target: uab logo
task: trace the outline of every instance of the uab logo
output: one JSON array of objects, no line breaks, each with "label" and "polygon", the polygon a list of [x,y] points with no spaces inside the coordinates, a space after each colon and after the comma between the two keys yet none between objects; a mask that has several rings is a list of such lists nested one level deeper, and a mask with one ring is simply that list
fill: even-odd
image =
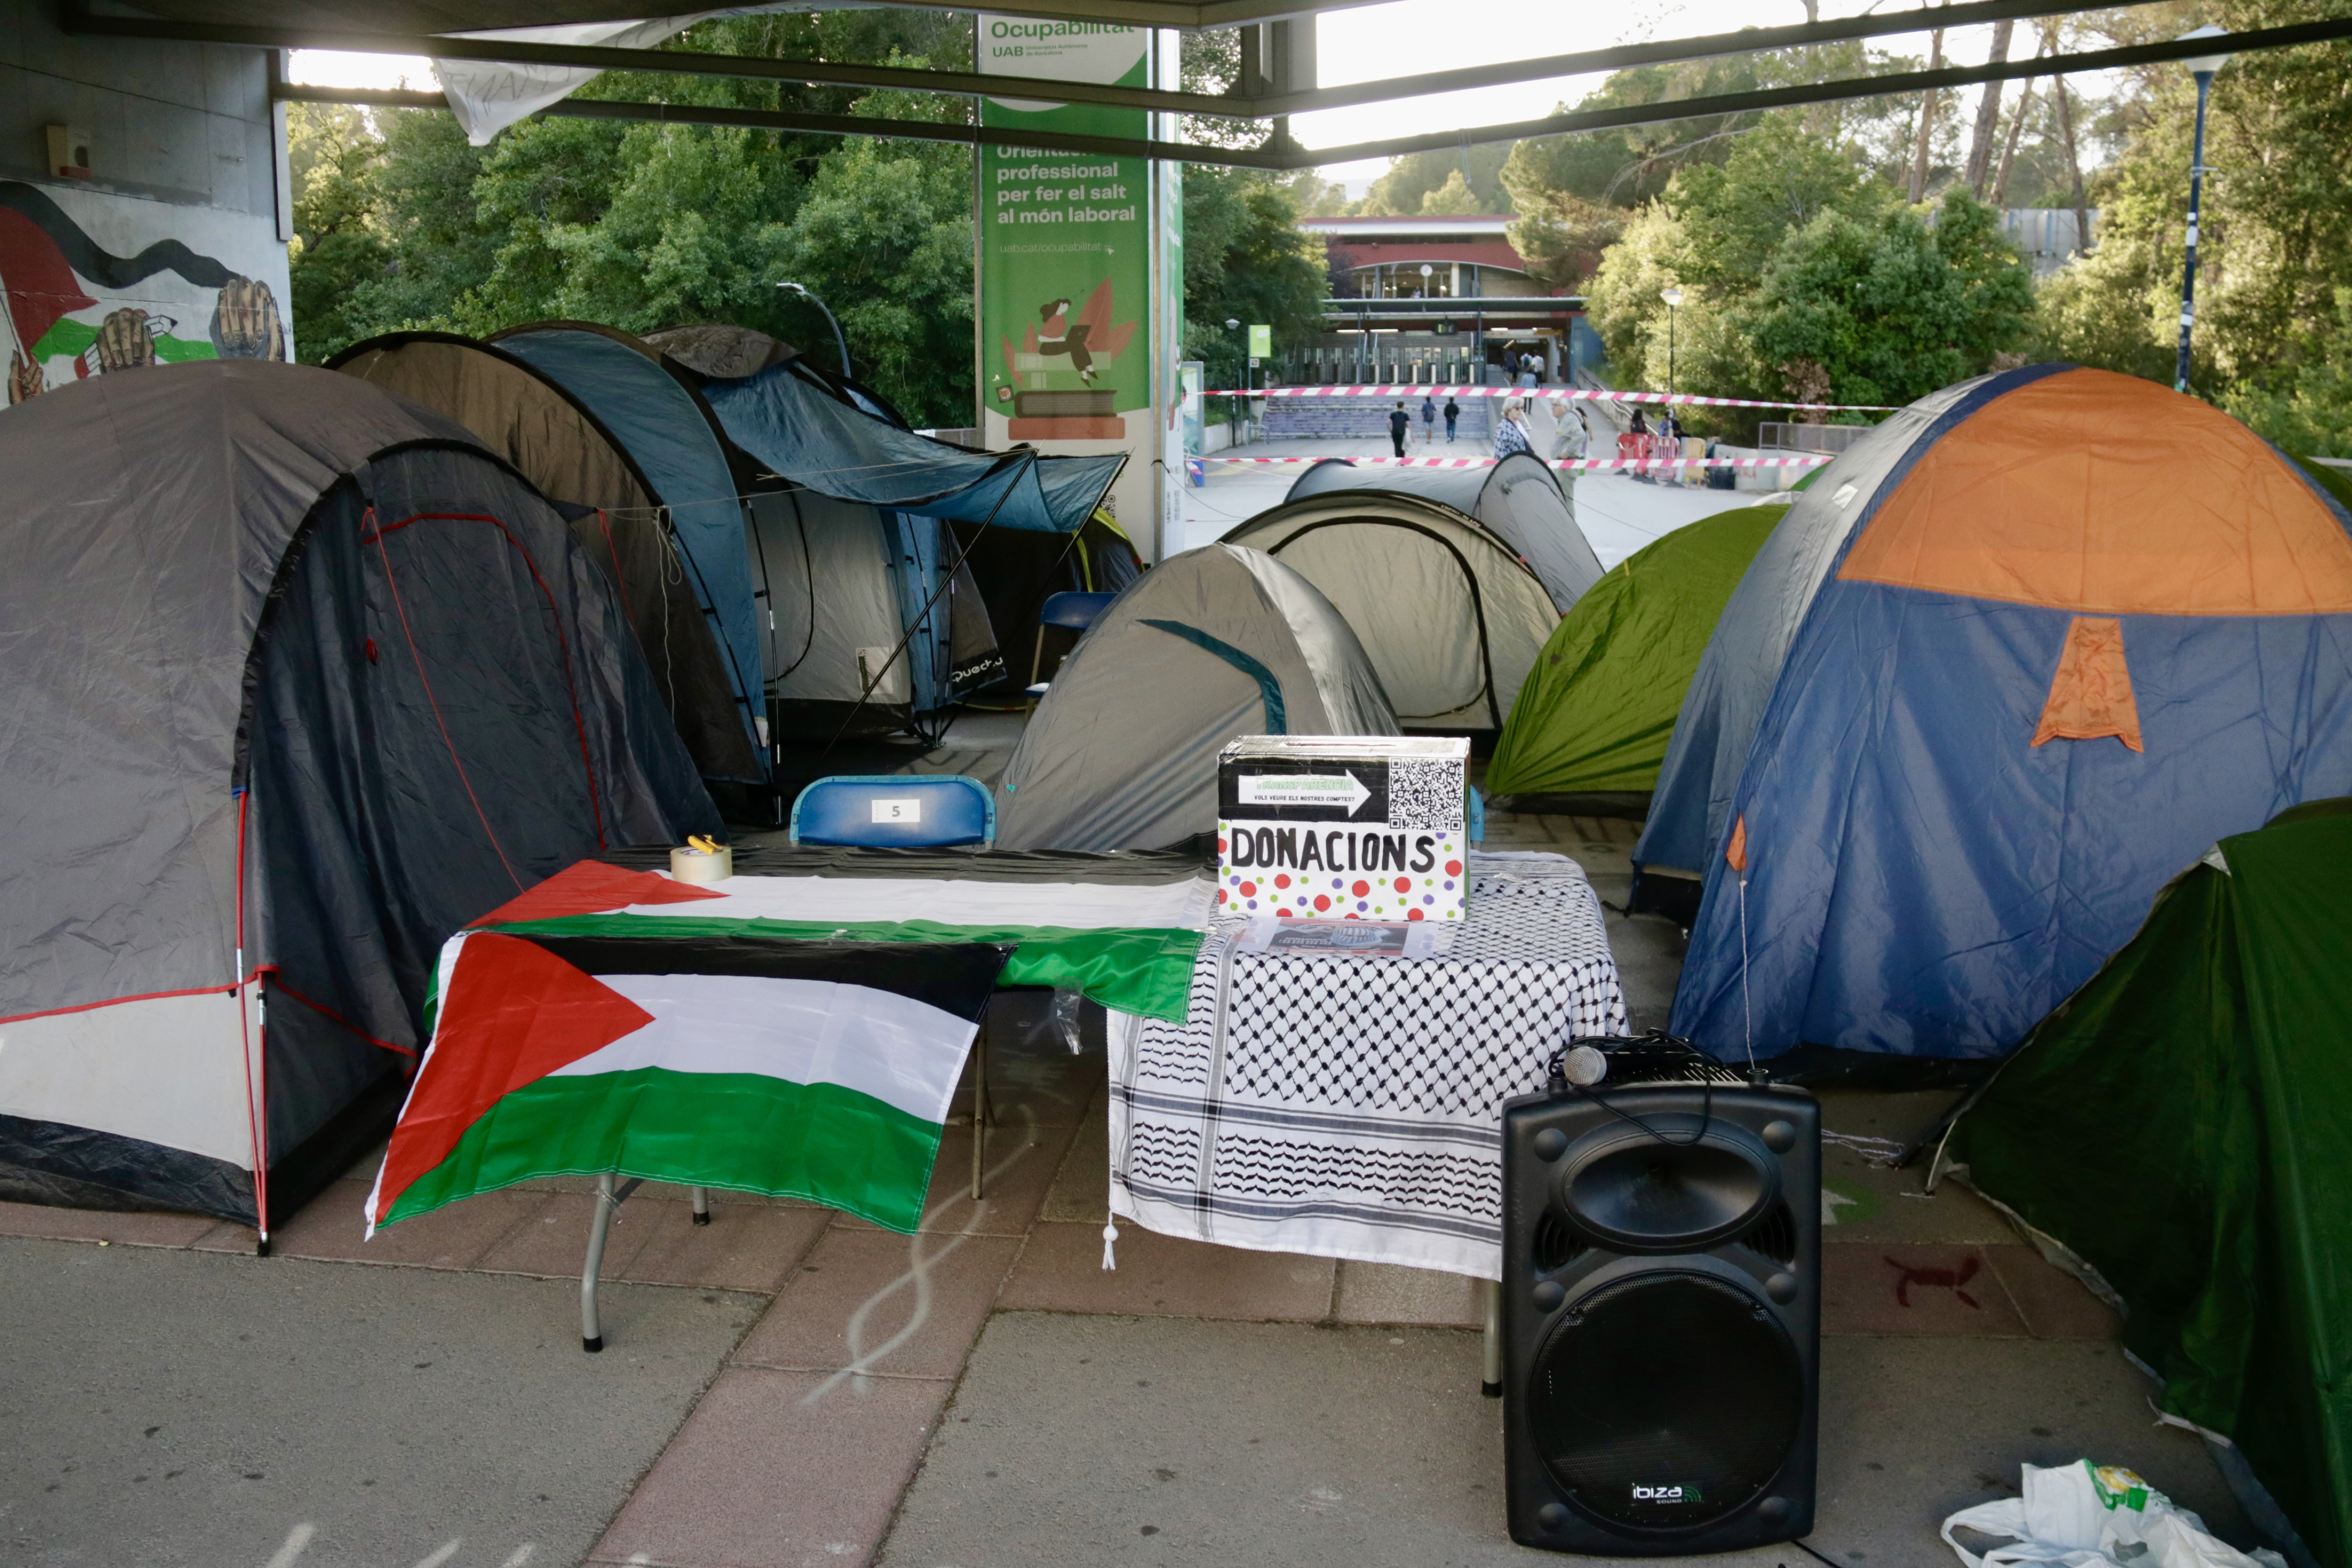
[{"label": "uab logo", "polygon": [[1635,1484],[1632,1489],[1633,1501],[1656,1504],[1696,1503],[1701,1500],[1697,1488],[1679,1485],[1649,1487]]}]

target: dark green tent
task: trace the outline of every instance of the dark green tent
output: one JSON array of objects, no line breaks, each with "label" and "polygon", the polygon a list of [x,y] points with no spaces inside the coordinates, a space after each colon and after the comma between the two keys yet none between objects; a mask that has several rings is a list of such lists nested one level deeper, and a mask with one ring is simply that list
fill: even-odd
[{"label": "dark green tent", "polygon": [[1789,506],[1777,503],[1719,513],[1678,529],[1627,558],[1582,595],[1552,632],[1510,710],[1485,778],[1489,793],[1499,795],[1578,795],[1595,810],[1612,804],[1637,810],[1655,784],[1683,697],[1732,590]]},{"label": "dark green tent", "polygon": [[2126,1348],[2164,1381],[2163,1409],[2230,1439],[2323,1564],[2352,1563],[2352,799],[2295,806],[2256,832],[2229,837],[2163,890],[2137,937],[2035,1029],[1958,1118],[1937,1161],[2077,1259],[2125,1308]]},{"label": "dark green tent", "polygon": [[2338,500],[2352,509],[2352,471],[2311,458],[2295,458],[2297,465]]}]

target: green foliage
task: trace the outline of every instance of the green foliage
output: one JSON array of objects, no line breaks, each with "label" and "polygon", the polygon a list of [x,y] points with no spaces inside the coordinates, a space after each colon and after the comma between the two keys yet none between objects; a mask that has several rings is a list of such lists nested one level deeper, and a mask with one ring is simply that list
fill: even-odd
[{"label": "green foliage", "polygon": [[1988,369],[1996,354],[2023,341],[2032,322],[2034,301],[2028,269],[1999,232],[1997,214],[1954,186],[1933,214],[1888,202],[1866,213],[1825,209],[1776,249],[1753,296],[1733,312],[1750,345],[1759,381],[1793,396],[1826,379],[1830,402],[1900,405]]},{"label": "green foliage", "polygon": [[[1868,177],[1860,149],[1822,145],[1793,118],[1775,119],[1736,141],[1724,161],[1682,170],[1660,200],[1632,218],[1591,283],[1590,317],[1627,382],[1723,395],[1896,405],[1982,371],[2029,339],[2036,307],[2027,268],[1998,230],[1998,215],[1955,187],[1935,207],[1909,208],[1885,182]],[[1745,432],[1754,417],[1727,412],[1692,416],[1693,427]],[[1683,304],[1670,315],[1660,294],[1670,285],[1683,289]]]},{"label": "green foliage", "polygon": [[289,155],[296,192],[294,243],[289,247],[292,321],[299,327],[295,344],[301,359],[316,364],[365,333],[347,314],[352,290],[383,273],[388,249],[372,221],[380,144],[358,109],[341,106],[295,104],[289,109]]},{"label": "green foliage", "polygon": [[[2340,44],[2239,55],[2215,78],[2209,117],[2191,385],[2290,451],[2336,456],[2352,451],[2352,98],[2346,95]],[[2174,374],[2195,100],[2192,79],[2177,66],[2144,70],[2117,120],[2129,133],[2119,155],[2095,183],[2093,200],[2104,212],[2095,251],[2044,285],[2045,353],[2170,383]],[[2215,0],[2205,17],[2232,31],[2352,13],[2346,0]]]},{"label": "green foliage", "polygon": [[[1399,157],[1370,186],[1356,211],[1362,216],[1411,216],[1427,212],[1502,214],[1511,211],[1500,175],[1513,148],[1510,142],[1414,153]],[[1470,205],[1431,208],[1424,204],[1433,195],[1452,186],[1466,193]],[[1442,199],[1456,203],[1465,197],[1454,195]]]},{"label": "green foliage", "polygon": [[1184,174],[1185,354],[1203,361],[1212,384],[1235,385],[1246,361],[1245,331],[1226,330],[1226,320],[1271,325],[1278,346],[1318,330],[1326,274],[1319,244],[1297,231],[1298,211],[1288,184],[1256,171],[1192,166]]}]

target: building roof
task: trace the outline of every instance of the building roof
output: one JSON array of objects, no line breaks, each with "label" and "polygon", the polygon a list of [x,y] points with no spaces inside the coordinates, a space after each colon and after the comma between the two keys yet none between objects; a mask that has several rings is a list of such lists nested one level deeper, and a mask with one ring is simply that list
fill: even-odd
[{"label": "building roof", "polygon": [[1421,215],[1384,216],[1319,216],[1301,219],[1299,226],[1304,233],[1366,239],[1391,235],[1418,238],[1434,235],[1501,236],[1517,218],[1515,215]]}]

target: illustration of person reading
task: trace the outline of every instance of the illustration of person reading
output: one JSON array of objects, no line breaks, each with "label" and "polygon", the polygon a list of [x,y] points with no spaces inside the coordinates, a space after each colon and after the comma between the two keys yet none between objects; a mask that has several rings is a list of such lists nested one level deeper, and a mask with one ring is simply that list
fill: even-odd
[{"label": "illustration of person reading", "polygon": [[1083,382],[1090,385],[1095,378],[1092,357],[1087,345],[1092,328],[1083,322],[1074,325],[1067,320],[1072,302],[1064,298],[1040,307],[1042,322],[1037,333],[1037,352],[1044,355],[1066,354]]}]

